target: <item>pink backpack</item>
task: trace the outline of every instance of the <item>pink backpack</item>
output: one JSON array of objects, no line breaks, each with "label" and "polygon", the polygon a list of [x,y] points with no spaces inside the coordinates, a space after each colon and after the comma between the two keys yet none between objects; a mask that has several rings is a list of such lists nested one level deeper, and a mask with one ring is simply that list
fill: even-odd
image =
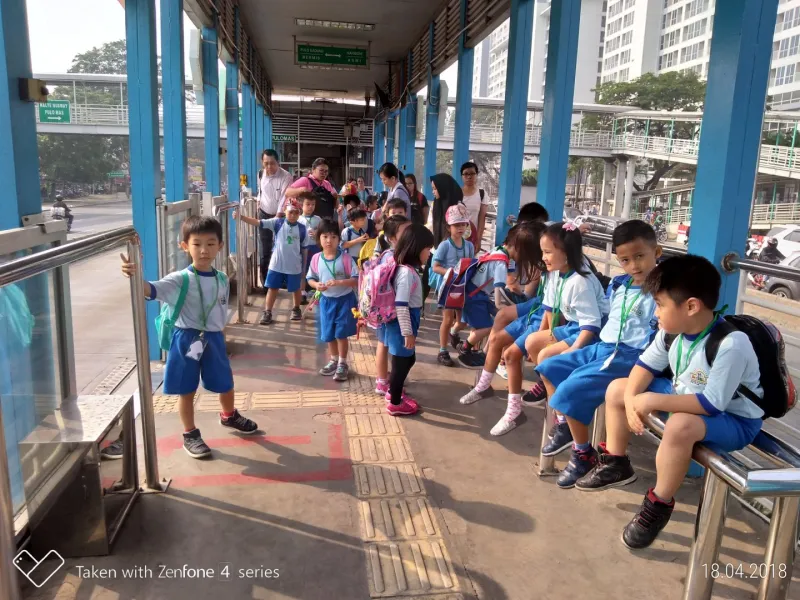
[{"label": "pink backpack", "polygon": [[[354,266],[355,268],[354,261],[351,255],[344,250],[341,255],[344,271],[346,278],[352,277]],[[317,275],[321,275],[319,268],[320,257],[322,256],[323,252],[318,252],[311,258],[311,265],[313,270]]]},{"label": "pink backpack", "polygon": [[397,265],[392,255],[387,256],[386,261],[380,264],[385,252],[378,257],[363,263],[359,281],[359,311],[369,327],[376,329],[381,325],[392,321],[397,318],[395,303],[394,277],[397,269]]}]

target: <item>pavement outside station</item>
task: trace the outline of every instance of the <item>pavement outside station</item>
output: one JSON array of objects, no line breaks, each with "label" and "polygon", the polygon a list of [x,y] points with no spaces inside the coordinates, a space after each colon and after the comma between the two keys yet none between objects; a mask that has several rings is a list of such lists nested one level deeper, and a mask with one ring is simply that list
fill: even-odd
[{"label": "pavement outside station", "polygon": [[[155,403],[160,474],[173,480],[168,492],[140,497],[109,556],[71,559],[42,588],[24,587],[25,599],[74,600],[250,599],[357,600],[371,598],[531,600],[680,598],[701,481],[689,479],[680,491],[673,519],[651,549],[633,554],[620,541],[621,530],[638,508],[645,490],[653,484],[655,447],[637,439],[631,454],[641,479],[624,489],[595,494],[559,490],[553,480],[535,476],[544,409],[527,408],[518,428],[502,438],[491,438],[488,431],[504,412],[505,401],[500,397],[465,407],[457,403],[476,373],[462,368],[447,369],[436,364],[438,316],[430,311],[418,338],[418,359],[407,388],[425,409],[419,416],[397,419],[384,415],[383,400],[374,394],[374,338],[367,332],[351,344],[351,379],[343,385],[315,374],[327,358],[324,347],[316,343],[314,322],[289,323],[289,305],[282,294],[271,327],[255,326],[264,298],[252,298],[245,323],[234,323],[226,330],[237,390],[237,405],[260,425],[261,432],[248,438],[231,435],[217,424],[217,399],[201,390],[195,402],[197,423],[214,453],[211,460],[192,460],[182,451],[176,398],[156,394]],[[716,582],[714,599],[753,599],[758,581],[747,578],[762,561],[768,526],[730,499],[721,561],[744,569]],[[76,327],[76,349],[80,347],[84,366],[96,355],[130,356],[123,347],[107,346],[111,327],[99,322],[91,338]],[[127,281],[107,292],[108,303],[119,294],[127,311]],[[99,358],[93,374],[84,375],[87,387],[104,378]],[[122,570],[148,565],[143,578]],[[214,570],[213,579],[181,568]],[[494,386],[503,397],[506,382],[496,377]],[[800,586],[794,584],[788,597],[800,600]],[[566,454],[556,462],[563,468]]]}]

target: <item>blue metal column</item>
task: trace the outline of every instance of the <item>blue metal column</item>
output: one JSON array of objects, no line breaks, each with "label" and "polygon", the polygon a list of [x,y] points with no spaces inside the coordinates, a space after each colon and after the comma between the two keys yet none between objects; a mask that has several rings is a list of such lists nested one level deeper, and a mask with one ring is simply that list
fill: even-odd
[{"label": "blue metal column", "polygon": [[374,156],[373,191],[383,191],[383,185],[377,174],[377,170],[385,161],[385,145],[386,141],[385,137],[386,125],[386,122],[374,122]]},{"label": "blue metal column", "polygon": [[160,0],[163,115],[165,176],[166,201],[172,202],[188,199],[188,166],[185,99],[184,88],[185,84],[183,18],[183,0]]},{"label": "blue metal column", "polygon": [[395,162],[394,153],[395,148],[396,126],[396,113],[390,113],[386,123],[387,132],[386,133],[386,151],[385,162],[391,163]]},{"label": "blue metal column", "polygon": [[[266,135],[265,144],[265,148],[274,149],[273,136],[273,123],[271,113],[267,112],[265,115],[265,129]],[[283,157],[280,158],[283,159]]]},{"label": "blue metal column", "polygon": [[[459,36],[458,57],[458,73],[456,97],[455,129],[453,151],[453,176],[457,181],[461,181],[460,169],[462,164],[469,160],[469,144],[472,104],[472,90],[474,75],[474,49],[465,47],[466,31]],[[513,44],[514,38],[509,38],[509,45],[508,72],[507,83],[511,78],[512,54],[521,50]],[[467,0],[461,0],[461,30],[467,26]],[[525,63],[526,67],[530,61],[531,33],[527,38],[527,58]],[[514,12],[512,1],[511,26],[513,32]],[[505,113],[504,123],[518,123],[508,120],[508,113]],[[506,104],[510,95],[508,87],[506,93]],[[527,91],[521,95],[527,103]],[[522,151],[512,156],[519,156],[521,165]],[[525,81],[527,85],[528,76],[526,75]]]},{"label": "blue metal column", "polygon": [[[495,242],[499,244],[503,242],[509,228],[507,217],[518,213],[521,190],[522,167],[525,138],[530,64],[535,0],[512,0],[511,7],[505,103],[504,104],[504,122],[501,153],[501,166],[498,199],[498,212]],[[556,51],[553,46],[553,23],[551,23],[549,54]],[[556,1],[551,8],[551,13],[561,4]],[[548,78],[551,75],[548,64]],[[575,0],[564,0],[570,2]]]},{"label": "blue metal column", "polygon": [[545,94],[543,112],[541,150],[537,194],[537,201],[547,209],[552,219],[558,220],[562,218],[568,163],[570,137],[581,8],[581,0],[564,0],[551,5],[550,29],[546,69]]},{"label": "blue metal column", "polygon": [[0,157],[0,180],[3,184],[3,196],[0,200],[0,230],[20,228],[22,216],[38,214],[42,209],[39,181],[39,164],[34,103],[22,102],[19,95],[18,78],[32,78],[31,59],[25,0],[3,1],[0,5]]},{"label": "blue metal column", "polygon": [[[425,133],[424,164],[424,193],[428,199],[433,200],[431,179],[437,172],[438,121],[439,119],[441,86],[440,85],[440,76],[432,73],[431,61],[428,62],[428,82],[426,116]],[[433,57],[434,41],[434,26],[432,22],[429,27],[429,57]]]},{"label": "blue metal column", "polygon": [[[405,108],[406,113],[404,130],[403,157],[402,162],[407,173],[414,173],[415,169],[415,158],[418,102],[416,93],[409,93],[407,104]],[[410,81],[412,73],[413,61],[412,53],[408,54],[408,80]]]},{"label": "blue metal column", "polygon": [[[158,108],[158,74],[156,56],[156,28],[154,0],[127,0],[125,4],[128,94],[129,108],[129,141],[133,223],[142,241],[143,255],[143,275],[146,280],[156,280],[159,276],[159,260],[156,209],[156,200],[160,195],[160,150]],[[158,312],[158,303],[150,302],[147,306],[147,315],[150,356],[153,360],[160,359],[161,353],[158,343],[154,322]]]},{"label": "blue metal column", "polygon": [[[742,254],[747,236],[761,134],[778,0],[730,0],[715,15],[704,115],[698,155],[698,166],[692,220],[703,227],[703,235],[692,236],[689,243],[689,251],[706,257],[719,267],[724,256],[732,250]],[[734,276],[724,276],[719,305],[736,306],[739,273]]]},{"label": "blue metal column", "polygon": [[261,154],[265,147],[264,142],[265,136],[264,125],[265,127],[264,118],[264,110],[260,103],[256,103],[256,123],[255,127],[256,135],[256,157],[257,165],[256,174],[261,167]]},{"label": "blue metal column", "polygon": [[[238,87],[238,62],[226,62],[226,111],[227,133],[228,200],[237,202],[239,198],[239,182],[240,168],[239,145],[239,127],[238,114],[239,110]],[[230,227],[231,241],[231,249],[235,249],[235,222],[231,219]]]},{"label": "blue metal column", "polygon": [[256,125],[257,121],[257,102],[255,94],[255,89],[250,85],[250,97],[249,101],[251,116],[251,131],[250,131],[252,151],[248,163],[248,175],[249,185],[252,189],[256,180],[258,167],[258,150]]},{"label": "blue metal column", "polygon": [[406,126],[408,117],[407,106],[404,106],[398,112],[398,118],[397,151],[397,157],[396,164],[401,171],[405,171],[406,155],[406,138],[407,130]]},{"label": "blue metal column", "polygon": [[213,28],[203,28],[201,49],[203,74],[204,128],[205,172],[206,190],[214,196],[221,195],[220,146],[219,82],[218,61],[218,43],[217,30]]},{"label": "blue metal column", "polygon": [[243,81],[242,86],[242,171],[247,177],[249,187],[253,186],[254,178],[252,171],[253,162],[252,158],[255,152],[253,113],[252,106],[253,102],[252,97],[251,87],[249,83]]}]

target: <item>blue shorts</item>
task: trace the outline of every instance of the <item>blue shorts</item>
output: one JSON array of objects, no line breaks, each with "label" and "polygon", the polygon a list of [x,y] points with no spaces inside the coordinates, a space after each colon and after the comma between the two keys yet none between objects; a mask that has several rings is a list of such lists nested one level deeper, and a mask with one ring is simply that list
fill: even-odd
[{"label": "blue shorts", "polygon": [[605,400],[606,391],[611,382],[617,379],[628,377],[642,351],[624,345],[620,346],[615,357],[606,369],[601,370],[605,360],[613,354],[616,345],[598,342],[569,353],[548,358],[536,367],[536,371],[552,383],[556,390],[549,402],[554,409],[586,425],[590,423],[596,410]]},{"label": "blue shorts", "polygon": [[190,394],[197,390],[202,376],[203,387],[210,392],[223,393],[231,391],[234,387],[233,377],[222,332],[205,332],[204,337],[207,344],[199,362],[186,356],[191,344],[200,334],[199,330],[179,328],[175,327],[170,348],[168,352],[164,375],[163,392],[170,395]]},{"label": "blue shorts", "polygon": [[493,327],[494,317],[497,311],[494,303],[486,292],[480,291],[473,296],[468,295],[477,288],[471,283],[467,283],[465,305],[461,315],[461,322],[465,323],[476,330]]},{"label": "blue shorts", "polygon": [[326,343],[356,335],[357,331],[357,322],[351,310],[357,306],[357,301],[355,293],[351,293],[338,297],[321,296],[319,303],[319,336],[321,341]]},{"label": "blue shorts", "polygon": [[294,292],[300,289],[301,285],[302,274],[286,274],[270,269],[267,274],[265,286],[269,289],[280,289],[284,286],[288,292]]},{"label": "blue shorts", "polygon": [[505,328],[505,332],[514,338],[516,346],[523,352],[523,356],[527,356],[527,351],[525,347],[525,342],[528,336],[539,331],[541,326],[543,315],[541,312],[537,312],[529,317],[527,311],[525,314],[513,322]]},{"label": "blue shorts", "polygon": [[528,315],[533,308],[537,305],[541,305],[541,301],[538,297],[534,297],[526,301],[516,305],[517,311],[517,318],[521,318]]},{"label": "blue shorts", "polygon": [[[746,418],[727,412],[723,412],[713,416],[699,415],[704,422],[706,429],[706,434],[701,442],[716,451],[732,452],[743,448],[752,443],[761,429],[763,422],[761,418]],[[662,394],[675,394],[671,379],[660,377],[653,380],[647,391]]]},{"label": "blue shorts", "polygon": [[[398,320],[394,320],[386,324],[380,325],[377,330],[377,337],[379,341],[388,347],[390,354],[394,356],[407,357],[411,356],[415,354],[415,350],[405,348],[405,340],[401,332]],[[418,333],[420,321],[421,308],[409,308],[412,328],[415,337]]]},{"label": "blue shorts", "polygon": [[580,326],[578,322],[574,321],[567,321],[566,324],[555,328],[552,333],[555,339],[560,342],[562,341],[571,346],[577,338],[580,333]]}]

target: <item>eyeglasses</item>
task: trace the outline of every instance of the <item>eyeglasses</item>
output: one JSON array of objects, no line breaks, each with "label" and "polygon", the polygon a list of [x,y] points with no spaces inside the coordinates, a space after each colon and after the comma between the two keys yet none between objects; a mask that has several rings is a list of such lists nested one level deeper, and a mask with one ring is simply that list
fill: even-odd
[{"label": "eyeglasses", "polygon": [[473,177],[477,176],[477,173],[471,172],[464,172],[463,174],[462,172],[462,177]]}]

